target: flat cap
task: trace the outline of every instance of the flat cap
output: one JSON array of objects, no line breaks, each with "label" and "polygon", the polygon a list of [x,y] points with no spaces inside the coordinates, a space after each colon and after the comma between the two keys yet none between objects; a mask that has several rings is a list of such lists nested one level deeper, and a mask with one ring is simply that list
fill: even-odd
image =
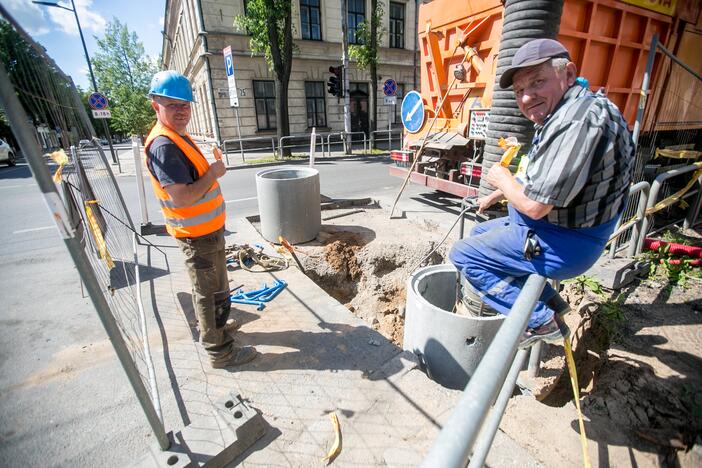
[{"label": "flat cap", "polygon": [[551,39],[536,39],[526,43],[519,48],[513,57],[511,67],[504,71],[499,82],[500,87],[504,89],[512,86],[514,74],[521,69],[541,64],[553,58],[561,57],[571,59],[567,50],[559,41]]}]

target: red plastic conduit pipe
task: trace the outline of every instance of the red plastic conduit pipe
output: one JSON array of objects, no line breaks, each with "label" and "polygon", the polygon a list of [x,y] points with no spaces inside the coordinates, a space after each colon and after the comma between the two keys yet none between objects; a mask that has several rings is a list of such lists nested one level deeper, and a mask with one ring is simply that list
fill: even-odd
[{"label": "red plastic conduit pipe", "polygon": [[644,244],[644,248],[650,250],[657,250],[662,247],[670,246],[669,253],[673,255],[684,255],[693,258],[698,258],[702,259],[702,247],[697,247],[685,245],[677,243],[670,243],[656,239],[646,238]]}]

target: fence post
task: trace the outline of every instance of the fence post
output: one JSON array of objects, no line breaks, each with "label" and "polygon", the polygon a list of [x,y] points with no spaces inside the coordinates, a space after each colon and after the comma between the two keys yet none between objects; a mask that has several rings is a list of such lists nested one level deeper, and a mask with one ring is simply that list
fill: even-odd
[{"label": "fence post", "polygon": [[[141,217],[141,226],[150,224],[149,216],[145,198],[145,193],[143,177],[142,161],[139,140],[137,136],[132,136],[132,150],[134,159],[135,171],[140,209]],[[225,143],[225,151],[226,149],[226,141]]]}]

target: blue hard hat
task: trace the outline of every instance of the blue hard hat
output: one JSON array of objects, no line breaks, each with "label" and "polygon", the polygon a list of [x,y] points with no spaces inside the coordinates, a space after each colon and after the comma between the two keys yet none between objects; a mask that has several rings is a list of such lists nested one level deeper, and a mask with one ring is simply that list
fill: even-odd
[{"label": "blue hard hat", "polygon": [[149,96],[160,96],[183,101],[194,102],[192,90],[190,83],[184,75],[172,70],[166,70],[156,73],[152,79],[149,92]]}]

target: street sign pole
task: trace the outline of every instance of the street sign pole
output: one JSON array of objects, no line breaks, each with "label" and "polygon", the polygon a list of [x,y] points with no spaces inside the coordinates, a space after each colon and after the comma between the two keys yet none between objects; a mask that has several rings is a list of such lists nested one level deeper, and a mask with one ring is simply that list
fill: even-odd
[{"label": "street sign pole", "polygon": [[234,108],[238,136],[240,149],[240,154],[243,162],[245,162],[245,158],[243,148],[239,111],[238,112],[239,103],[236,85],[231,46],[227,46],[223,50],[224,61],[228,84],[228,91],[230,102],[230,107]]},{"label": "street sign pole", "polygon": [[245,158],[243,148],[243,144],[241,138],[242,138],[240,124],[240,118],[239,114],[238,107],[234,107],[238,136],[239,139],[240,153],[242,159],[242,163],[246,162],[245,161]]}]

